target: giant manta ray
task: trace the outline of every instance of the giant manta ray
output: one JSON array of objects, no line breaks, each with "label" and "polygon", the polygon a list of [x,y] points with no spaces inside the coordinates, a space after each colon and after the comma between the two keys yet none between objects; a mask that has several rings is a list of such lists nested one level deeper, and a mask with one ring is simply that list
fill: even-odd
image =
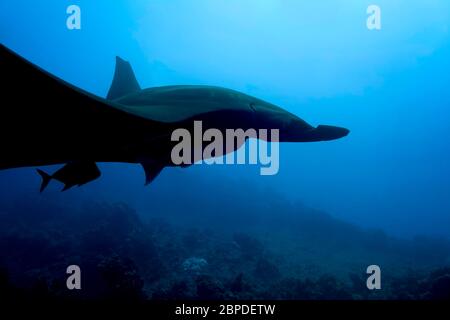
[{"label": "giant manta ray", "polygon": [[63,191],[74,186],[79,186],[96,179],[101,175],[96,162],[119,162],[141,164],[144,170],[147,184],[154,180],[165,166],[176,166],[171,160],[171,151],[175,143],[171,139],[171,134],[175,129],[184,128],[192,132],[194,121],[202,121],[203,129],[215,128],[223,132],[227,129],[279,129],[279,142],[303,142],[332,140],[346,136],[350,131],[340,127],[320,125],[313,127],[298,117],[272,104],[239,92],[221,87],[190,85],[167,86],[141,89],[129,63],[117,56],[114,78],[106,99],[88,93],[48,73],[0,44],[1,55],[2,103],[0,114],[0,134],[1,144],[0,169],[63,164],[64,166],[51,175],[37,169],[42,178],[41,192],[53,178],[65,184]]}]

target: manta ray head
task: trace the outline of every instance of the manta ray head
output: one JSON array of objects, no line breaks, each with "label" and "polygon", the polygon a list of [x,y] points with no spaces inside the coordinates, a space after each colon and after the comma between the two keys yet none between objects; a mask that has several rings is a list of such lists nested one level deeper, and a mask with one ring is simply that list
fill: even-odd
[{"label": "manta ray head", "polygon": [[297,116],[275,105],[255,98],[250,104],[251,109],[255,111],[255,126],[259,129],[279,129],[279,142],[304,142],[325,141],[338,139],[347,136],[350,132],[348,129],[340,127],[324,125],[319,125],[317,128],[312,126]]}]

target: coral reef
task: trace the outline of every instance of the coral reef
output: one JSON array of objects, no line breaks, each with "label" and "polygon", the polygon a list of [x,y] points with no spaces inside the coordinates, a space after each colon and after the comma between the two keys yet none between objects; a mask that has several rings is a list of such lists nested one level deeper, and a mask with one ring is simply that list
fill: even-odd
[{"label": "coral reef", "polygon": [[[330,216],[300,207],[291,209],[297,214],[277,215],[277,232],[268,232],[266,222],[236,231],[232,224],[220,229],[198,226],[180,225],[155,217],[140,215],[125,204],[88,203],[77,209],[36,202],[33,206],[16,205],[0,213],[0,292],[7,299],[101,299],[127,301],[186,299],[289,299],[349,300],[354,299],[450,299],[450,269],[447,263],[450,255],[449,242],[424,238],[409,240],[392,238],[381,231],[363,230],[335,219]],[[365,268],[374,261],[380,261],[383,269],[383,290],[367,290]],[[67,290],[65,286],[67,265],[78,264],[82,271],[82,291]]]}]

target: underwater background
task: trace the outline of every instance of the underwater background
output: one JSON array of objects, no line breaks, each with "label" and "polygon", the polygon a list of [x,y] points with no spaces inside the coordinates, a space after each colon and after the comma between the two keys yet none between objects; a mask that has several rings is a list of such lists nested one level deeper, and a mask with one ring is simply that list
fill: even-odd
[{"label": "underwater background", "polygon": [[[62,186],[53,182],[45,192],[39,195],[40,178],[33,167],[0,171],[0,288],[10,296],[139,299],[419,299],[448,298],[450,285],[450,89],[450,2],[446,0],[346,1],[245,0],[97,1],[68,0],[52,1],[1,0],[0,5],[0,42],[45,70],[89,92],[105,98],[113,76],[116,55],[130,61],[142,87],[178,84],[207,84],[231,88],[279,105],[313,125],[328,124],[350,128],[351,134],[344,139],[328,142],[280,145],[280,172],[273,176],[260,176],[258,165],[217,166],[195,165],[189,168],[166,168],[150,186],[144,188],[144,174],[140,165],[100,164],[102,178],[84,186],[61,193]],[[65,288],[66,266],[77,263],[83,271],[83,290],[71,293]],[[369,291],[366,287],[366,268],[374,263],[382,269],[382,290]],[[367,30],[367,8],[370,4],[379,4],[382,14],[382,30]],[[81,30],[66,29],[66,8],[74,3],[81,8]],[[63,139],[65,132],[54,132]]]}]

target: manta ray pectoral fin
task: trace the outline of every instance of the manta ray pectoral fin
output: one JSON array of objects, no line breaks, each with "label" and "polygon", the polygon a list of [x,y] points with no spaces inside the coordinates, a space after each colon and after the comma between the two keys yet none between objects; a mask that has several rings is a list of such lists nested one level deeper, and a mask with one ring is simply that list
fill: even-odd
[{"label": "manta ray pectoral fin", "polygon": [[164,169],[165,165],[161,163],[152,161],[141,161],[140,163],[142,166],[144,170],[145,174],[145,185],[149,185],[160,173],[163,169]]}]

